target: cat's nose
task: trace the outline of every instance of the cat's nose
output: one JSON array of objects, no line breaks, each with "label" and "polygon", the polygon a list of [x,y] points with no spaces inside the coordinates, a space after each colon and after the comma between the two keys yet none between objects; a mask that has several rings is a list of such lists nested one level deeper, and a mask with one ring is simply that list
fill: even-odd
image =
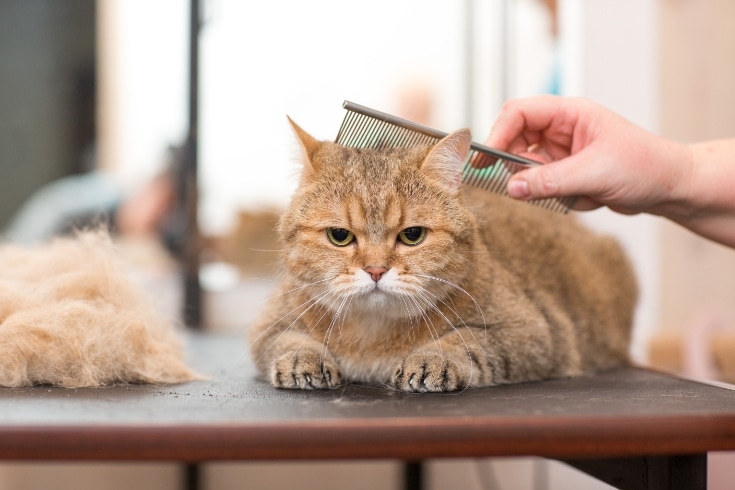
[{"label": "cat's nose", "polygon": [[378,282],[382,276],[388,269],[384,267],[380,266],[369,266],[365,268],[365,272],[369,273],[373,281]]}]

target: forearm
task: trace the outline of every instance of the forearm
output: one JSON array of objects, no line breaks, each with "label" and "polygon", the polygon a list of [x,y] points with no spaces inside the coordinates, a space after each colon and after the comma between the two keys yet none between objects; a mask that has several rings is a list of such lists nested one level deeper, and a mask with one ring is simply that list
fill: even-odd
[{"label": "forearm", "polygon": [[677,198],[677,202],[663,215],[676,222],[703,236],[726,245],[735,247],[735,139],[728,139],[695,144],[689,146],[691,153],[691,171],[685,183],[681,186],[682,192]]},{"label": "forearm", "polygon": [[735,248],[735,138],[696,144],[690,146],[652,134],[605,108],[585,99],[541,96],[510,101],[504,106],[486,143],[491,146],[538,160],[547,164],[520,172],[509,181],[508,192],[513,198],[528,200],[578,195],[576,209],[594,209],[602,205],[624,214],[648,213],[662,216],[712,240]]}]

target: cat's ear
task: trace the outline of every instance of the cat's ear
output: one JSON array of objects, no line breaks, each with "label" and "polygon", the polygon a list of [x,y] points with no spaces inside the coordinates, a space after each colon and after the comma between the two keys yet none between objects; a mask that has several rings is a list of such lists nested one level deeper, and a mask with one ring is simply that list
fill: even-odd
[{"label": "cat's ear", "polygon": [[471,142],[471,132],[467,129],[461,129],[450,134],[438,142],[430,151],[424,160],[421,167],[421,172],[447,187],[448,190],[454,193],[458,192],[461,182],[461,178],[463,165],[467,157]]},{"label": "cat's ear", "polygon": [[291,118],[287,116],[289,122],[301,145],[303,157],[302,158],[303,168],[301,178],[302,182],[315,172],[314,161],[314,155],[321,144],[321,143],[296,124]]}]

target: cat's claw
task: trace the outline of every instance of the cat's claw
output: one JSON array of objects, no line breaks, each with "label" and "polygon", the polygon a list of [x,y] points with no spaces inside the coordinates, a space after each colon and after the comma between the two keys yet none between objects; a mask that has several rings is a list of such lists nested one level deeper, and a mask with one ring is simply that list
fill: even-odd
[{"label": "cat's claw", "polygon": [[320,389],[333,388],[341,384],[341,375],[335,363],[330,359],[324,359],[319,352],[309,351],[283,355],[275,361],[271,373],[271,382],[276,388],[297,389]]},{"label": "cat's claw", "polygon": [[463,378],[462,374],[456,363],[445,359],[441,355],[434,353],[413,353],[406,357],[399,367],[394,372],[392,382],[395,388],[408,392],[444,392],[460,390],[466,386],[466,382]]}]

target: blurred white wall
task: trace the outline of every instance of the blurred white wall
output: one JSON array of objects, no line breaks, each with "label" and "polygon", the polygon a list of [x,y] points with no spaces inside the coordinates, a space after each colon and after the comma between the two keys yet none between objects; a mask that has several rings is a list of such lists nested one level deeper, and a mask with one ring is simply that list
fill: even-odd
[{"label": "blurred white wall", "polygon": [[334,0],[320,0],[315,2],[285,1],[259,3],[228,1],[216,2],[203,34],[202,55],[203,96],[202,147],[205,222],[231,206],[251,208],[264,205],[284,205],[295,185],[299,167],[293,163],[297,152],[286,119],[287,114],[319,139],[335,138],[344,112],[340,106],[345,99],[387,111],[395,110],[394,97],[408,81],[419,80],[431,87],[435,95],[436,124],[450,128],[460,125],[463,78],[461,22],[462,4],[439,0],[373,1],[367,4]]},{"label": "blurred white wall", "polygon": [[[658,133],[659,107],[660,35],[659,30],[660,0],[560,0],[561,61],[563,72],[561,91],[565,95],[585,96],[606,106],[646,129]],[[622,216],[605,209],[580,214],[583,220],[593,228],[615,235],[623,244],[631,257],[638,274],[641,296],[636,318],[634,342],[632,354],[637,361],[646,360],[646,342],[659,323],[660,263],[661,232],[659,218],[646,215]]]},{"label": "blurred white wall", "polygon": [[161,168],[166,146],[182,142],[186,129],[187,101],[187,85],[188,3],[184,0],[98,0],[98,75],[99,97],[98,101],[99,165],[110,170],[126,185],[134,186],[150,177]]},{"label": "blurred white wall", "polygon": [[[464,70],[462,23],[464,4],[439,0],[375,0],[367,4],[334,0],[253,2],[222,0],[205,2],[205,22],[201,35],[201,80],[200,169],[202,198],[201,223],[205,232],[216,233],[226,229],[236,209],[284,205],[295,185],[294,140],[285,118],[288,114],[317,138],[334,139],[343,115],[342,102],[347,99],[385,111],[393,111],[397,94],[409,83],[424,84],[434,94],[434,124],[450,130],[462,125]],[[181,0],[105,0],[100,3],[101,30],[101,161],[127,180],[143,180],[157,168],[166,145],[181,142],[186,126],[186,66],[188,2]]]}]

